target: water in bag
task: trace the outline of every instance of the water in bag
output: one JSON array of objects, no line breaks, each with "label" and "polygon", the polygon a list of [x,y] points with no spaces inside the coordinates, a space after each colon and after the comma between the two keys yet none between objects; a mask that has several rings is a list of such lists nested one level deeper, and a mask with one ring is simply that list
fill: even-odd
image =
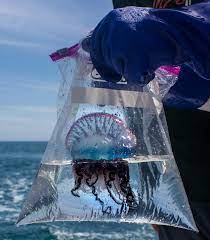
[{"label": "water in bag", "polygon": [[196,228],[176,164],[172,153],[161,99],[177,78],[177,74],[166,67],[156,71],[156,78],[145,89],[138,86],[128,86],[124,80],[117,84],[109,83],[100,78],[94,69],[88,53],[79,44],[69,48],[63,49],[51,55],[52,60],[58,63],[63,79],[59,91],[58,117],[57,122],[43,157],[39,171],[24,204],[18,220],[18,225],[48,221],[105,221],[146,223],[171,225],[196,231]]}]

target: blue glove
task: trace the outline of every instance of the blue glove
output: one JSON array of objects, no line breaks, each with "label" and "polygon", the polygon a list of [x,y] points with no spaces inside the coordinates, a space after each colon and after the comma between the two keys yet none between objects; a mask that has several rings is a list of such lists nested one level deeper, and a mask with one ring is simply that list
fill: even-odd
[{"label": "blue glove", "polygon": [[182,63],[187,60],[184,51],[169,33],[170,27],[159,19],[150,14],[151,9],[146,9],[135,7],[127,7],[122,9],[113,10],[101,21],[92,34],[91,53],[92,62],[101,76],[108,81],[119,81],[123,75],[129,83],[138,83],[144,85],[154,78],[153,72],[160,66],[165,65],[174,65]]},{"label": "blue glove", "polygon": [[[98,25],[93,32],[91,40],[91,47],[90,52],[93,63],[99,73],[105,80],[117,82],[123,75],[129,83],[137,83],[144,85],[154,77],[153,72],[159,67],[163,65],[173,65],[188,64],[197,74],[206,79],[210,79],[210,18],[210,5],[208,1],[207,3],[197,4],[177,10],[173,9],[157,9],[134,7],[128,7],[111,11]],[[202,19],[199,15],[204,16]]]},{"label": "blue glove", "polygon": [[101,76],[108,81],[118,82],[123,75],[130,84],[136,84],[144,85],[153,78],[152,74],[160,65],[181,65],[182,69],[178,81],[170,90],[168,95],[163,99],[165,106],[180,108],[197,108],[204,104],[210,96],[210,12],[210,0],[202,3],[178,9],[158,9],[131,7],[124,8],[111,11],[98,25],[92,34],[90,48],[90,52],[93,63]]}]

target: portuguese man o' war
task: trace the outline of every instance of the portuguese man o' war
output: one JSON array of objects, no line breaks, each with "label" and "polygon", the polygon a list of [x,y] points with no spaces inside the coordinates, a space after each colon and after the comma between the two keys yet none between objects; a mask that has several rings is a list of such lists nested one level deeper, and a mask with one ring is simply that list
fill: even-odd
[{"label": "portuguese man o' war", "polygon": [[133,155],[133,150],[136,145],[136,138],[134,134],[128,129],[121,119],[112,114],[104,113],[91,113],[83,116],[76,121],[72,126],[67,135],[66,140],[66,145],[67,149],[70,149],[73,159],[82,160],[89,159],[90,161],[95,160],[112,160],[124,158],[127,158]]}]

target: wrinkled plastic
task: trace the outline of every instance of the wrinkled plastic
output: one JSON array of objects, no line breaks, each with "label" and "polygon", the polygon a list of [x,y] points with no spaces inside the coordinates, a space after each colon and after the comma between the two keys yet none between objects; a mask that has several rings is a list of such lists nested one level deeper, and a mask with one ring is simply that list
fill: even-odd
[{"label": "wrinkled plastic", "polygon": [[24,204],[18,220],[19,225],[49,221],[105,221],[158,224],[170,225],[197,231],[171,148],[165,117],[161,100],[176,80],[180,68],[163,67],[157,70],[155,79],[144,88],[137,86],[130,86],[123,80],[117,84],[109,83],[101,79],[93,67],[88,53],[86,53],[79,44],[67,49],[63,49],[51,55],[52,59],[57,62],[63,78],[58,97],[58,119],[52,135],[42,159],[40,169]]}]

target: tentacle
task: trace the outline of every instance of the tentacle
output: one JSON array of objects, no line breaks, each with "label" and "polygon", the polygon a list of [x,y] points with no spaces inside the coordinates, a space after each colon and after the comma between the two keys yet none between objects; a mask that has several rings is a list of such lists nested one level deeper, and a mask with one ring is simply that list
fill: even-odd
[{"label": "tentacle", "polygon": [[113,195],[110,189],[111,187],[112,189],[112,185],[111,183],[115,181],[116,177],[115,178],[116,172],[113,172],[113,171],[109,173],[109,178],[107,181],[107,176],[105,172],[106,169],[104,169],[103,173],[104,177],[105,185],[106,183],[107,191],[108,191],[110,196],[116,204],[121,205],[122,203],[123,202],[119,202]]},{"label": "tentacle", "polygon": [[124,194],[126,198],[126,202],[129,208],[129,210],[133,210],[137,208],[138,205],[135,199],[135,197],[129,182],[130,177],[129,174],[129,170],[128,165],[124,163],[120,163],[118,168],[118,174],[120,181],[120,186],[121,190]]},{"label": "tentacle", "polygon": [[82,169],[83,165],[81,164],[74,164],[75,170],[76,176],[77,174],[75,181],[75,185],[73,189],[72,188],[71,192],[75,197],[80,197],[78,193],[74,193],[80,188],[82,182],[83,176]]}]

